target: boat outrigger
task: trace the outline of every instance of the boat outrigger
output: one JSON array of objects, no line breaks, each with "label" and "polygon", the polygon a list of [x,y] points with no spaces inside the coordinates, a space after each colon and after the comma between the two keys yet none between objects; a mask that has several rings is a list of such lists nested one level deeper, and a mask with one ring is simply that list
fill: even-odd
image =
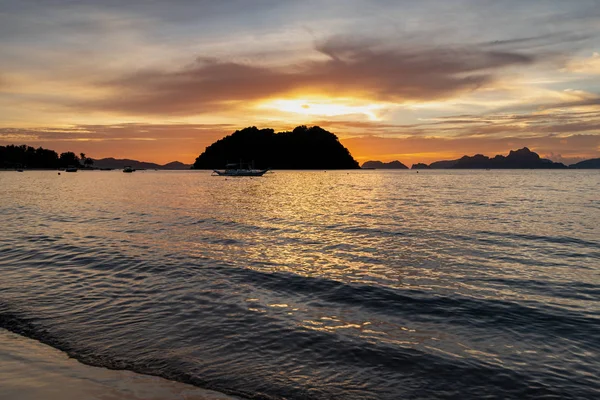
[{"label": "boat outrigger", "polygon": [[213,176],[261,176],[265,174],[270,169],[255,169],[249,164],[245,164],[241,162],[240,163],[226,164],[225,170],[213,170]]}]

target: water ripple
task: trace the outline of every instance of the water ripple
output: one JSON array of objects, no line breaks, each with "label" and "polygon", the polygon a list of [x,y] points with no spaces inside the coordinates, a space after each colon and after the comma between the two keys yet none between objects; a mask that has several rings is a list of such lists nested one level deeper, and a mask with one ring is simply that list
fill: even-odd
[{"label": "water ripple", "polygon": [[77,174],[66,180],[49,173],[1,174],[9,195],[0,193],[0,211],[5,217],[0,246],[0,326],[49,344],[86,363],[160,376],[252,399],[543,398],[594,398],[600,396],[600,382],[597,375],[600,329],[599,217],[591,213],[600,177],[575,171],[501,171],[496,174],[470,171],[432,171],[420,175],[390,171],[318,172],[278,172],[260,180],[224,180],[193,172],[167,173],[149,171],[123,179],[122,174]]}]

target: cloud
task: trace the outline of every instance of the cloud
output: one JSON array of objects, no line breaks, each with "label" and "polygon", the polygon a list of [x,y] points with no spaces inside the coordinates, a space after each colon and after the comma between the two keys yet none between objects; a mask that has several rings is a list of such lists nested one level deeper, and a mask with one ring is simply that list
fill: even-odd
[{"label": "cloud", "polygon": [[600,108],[595,106],[600,103],[600,99],[590,99],[566,103],[548,104],[532,111],[527,109],[519,113],[511,112],[494,112],[482,114],[467,114],[428,118],[412,124],[395,124],[387,122],[359,121],[352,121],[331,119],[316,121],[315,124],[341,132],[344,137],[358,137],[368,135],[375,135],[383,137],[414,137],[453,138],[518,136],[531,137],[546,136],[550,134],[561,136],[576,134],[600,134]]},{"label": "cloud", "polygon": [[482,45],[493,47],[508,47],[514,49],[515,47],[521,50],[532,50],[536,49],[554,47],[558,45],[562,45],[567,44],[571,45],[583,42],[591,38],[591,35],[586,33],[574,33],[566,31],[567,32],[553,32],[527,37],[519,37],[508,39],[483,42]]},{"label": "cloud", "polygon": [[564,70],[565,71],[586,74],[593,75],[600,74],[600,53],[594,52],[592,56],[588,58],[574,60],[569,63]]},{"label": "cloud", "polygon": [[574,164],[584,160],[589,159],[589,158],[578,156],[570,157],[566,157],[561,154],[556,154],[553,152],[548,153],[550,154],[542,154],[541,157],[552,160],[552,161],[557,162],[564,163],[562,164],[569,165]]},{"label": "cloud", "polygon": [[449,46],[441,48],[417,45],[380,43],[336,37],[316,44],[315,49],[320,56],[318,61],[307,61],[285,67],[275,67],[215,59],[199,58],[187,67],[171,69],[147,69],[125,75],[117,79],[97,83],[98,87],[111,90],[111,94],[103,99],[72,105],[76,108],[107,111],[125,114],[144,114],[194,115],[228,107],[234,108],[264,99],[293,95],[301,93],[325,94],[329,97],[358,97],[376,101],[401,103],[413,101],[426,101],[447,98],[491,84],[503,68],[533,64],[538,58],[534,55],[487,49],[476,46]]},{"label": "cloud", "polygon": [[30,141],[127,141],[150,140],[193,140],[206,135],[211,137],[232,132],[237,127],[229,124],[155,124],[133,123],[125,123],[121,124],[93,125],[76,125],[59,128],[46,127],[38,128],[0,128],[0,142],[6,142],[13,141],[15,136]]}]

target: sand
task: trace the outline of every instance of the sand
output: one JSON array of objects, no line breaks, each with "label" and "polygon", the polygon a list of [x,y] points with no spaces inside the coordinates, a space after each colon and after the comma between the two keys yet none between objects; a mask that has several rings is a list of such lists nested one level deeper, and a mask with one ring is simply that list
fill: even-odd
[{"label": "sand", "polygon": [[236,398],[216,392],[202,389],[189,385],[127,371],[117,371],[88,366],[68,357],[65,353],[41,343],[10,332],[0,328],[0,400],[80,400],[84,399],[97,400],[173,399],[182,400],[230,400]]}]

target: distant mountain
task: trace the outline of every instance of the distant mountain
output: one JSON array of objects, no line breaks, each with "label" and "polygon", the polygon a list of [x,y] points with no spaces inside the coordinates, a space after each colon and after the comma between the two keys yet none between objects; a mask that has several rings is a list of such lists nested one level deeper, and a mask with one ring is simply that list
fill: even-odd
[{"label": "distant mountain", "polygon": [[569,165],[569,168],[578,169],[600,169],[600,158],[595,158],[597,159],[591,159],[579,162],[578,163]]},{"label": "distant mountain", "polygon": [[126,159],[104,158],[102,159],[94,160],[93,166],[96,168],[102,168],[121,169],[126,166],[130,166],[135,169],[154,169],[173,170],[190,169],[191,165],[186,164],[176,161],[163,165],[160,165],[155,163],[136,161],[138,160]]},{"label": "distant mountain", "polygon": [[184,170],[191,169],[192,164],[185,164],[178,161],[174,161],[169,163],[162,165],[164,166],[157,168],[159,169],[174,170]]},{"label": "distant mountain", "polygon": [[[521,149],[512,151],[511,150],[508,156],[497,155],[492,158],[479,154],[472,156],[464,156],[457,160],[438,161],[430,164],[428,168],[435,169],[561,169],[568,168],[564,164],[541,158],[538,154],[525,147]],[[425,168],[426,164],[415,164],[412,169]]]},{"label": "distant mountain", "polygon": [[493,159],[480,154],[471,157],[465,156],[458,160],[452,168],[457,169],[546,169],[563,169],[568,167],[561,163],[556,163],[550,160],[541,158],[537,153],[533,152],[526,147],[515,151],[510,151],[509,156],[496,155]]},{"label": "distant mountain", "polygon": [[368,161],[364,163],[363,162],[362,168],[386,169],[408,169],[408,167],[399,161],[396,161],[398,160],[386,163],[379,161]]},{"label": "distant mountain", "polygon": [[422,169],[428,169],[432,168],[428,165],[423,163],[416,163],[411,166],[411,169],[415,170]]},{"label": "distant mountain", "polygon": [[446,161],[439,161],[431,163],[429,166],[432,169],[449,169],[454,167],[458,161],[459,160],[448,160]]},{"label": "distant mountain", "polygon": [[196,159],[193,168],[198,169],[211,169],[224,168],[226,164],[239,161],[248,162],[253,162],[256,168],[291,169],[354,169],[360,167],[347,149],[341,144],[335,135],[317,126],[312,127],[298,126],[293,131],[275,133],[273,129],[259,129],[255,127],[250,127],[239,130],[213,143]]}]

